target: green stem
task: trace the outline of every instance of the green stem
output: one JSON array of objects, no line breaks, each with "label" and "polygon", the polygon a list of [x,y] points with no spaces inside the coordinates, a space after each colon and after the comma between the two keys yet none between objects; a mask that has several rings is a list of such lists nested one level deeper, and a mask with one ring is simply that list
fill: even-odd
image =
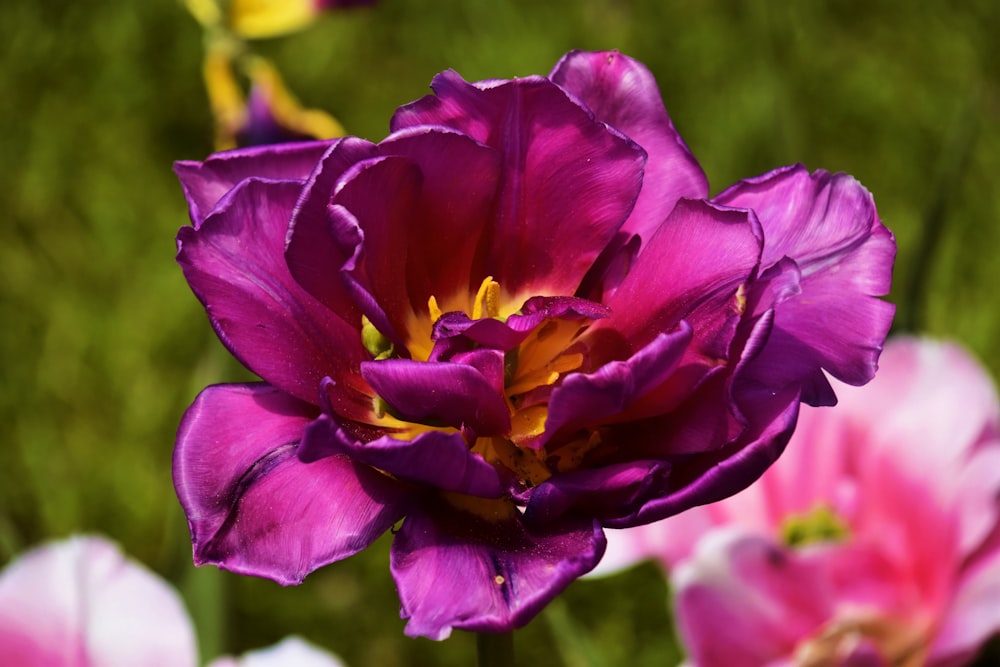
[{"label": "green stem", "polygon": [[477,643],[478,667],[515,667],[513,632],[500,634],[477,633]]}]

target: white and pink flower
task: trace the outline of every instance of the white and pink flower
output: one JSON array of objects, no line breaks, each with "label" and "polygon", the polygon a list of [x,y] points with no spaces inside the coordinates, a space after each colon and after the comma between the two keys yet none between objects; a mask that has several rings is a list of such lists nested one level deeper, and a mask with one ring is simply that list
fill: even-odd
[{"label": "white and pink flower", "polygon": [[866,388],[839,387],[840,406],[832,410],[803,409],[798,428],[783,457],[754,485],[734,497],[652,525],[612,534],[602,572],[645,558],[656,558],[670,569],[679,632],[694,666],[768,665],[955,665],[967,663],[1000,627],[1000,411],[991,379],[956,345],[902,338],[885,347],[878,377]]},{"label": "white and pink flower", "polygon": [[[0,665],[14,667],[194,667],[199,664],[194,628],[179,594],[166,582],[145,567],[127,558],[115,544],[97,536],[79,536],[47,543],[21,555],[0,572]],[[247,653],[239,658],[216,658],[208,667],[344,667],[336,657],[294,636],[271,647]]]}]

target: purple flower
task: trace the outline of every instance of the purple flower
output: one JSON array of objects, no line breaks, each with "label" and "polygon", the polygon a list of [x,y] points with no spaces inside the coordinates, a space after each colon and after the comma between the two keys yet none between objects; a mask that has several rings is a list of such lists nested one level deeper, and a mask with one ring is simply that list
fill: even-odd
[{"label": "purple flower", "polygon": [[469,83],[450,70],[435,77],[431,95],[396,111],[390,136],[377,145],[356,138],[245,149],[177,165],[194,224],[178,232],[178,260],[223,343],[264,383],[210,386],[197,398],[181,423],[174,460],[175,483],[192,531],[196,561],[291,584],[323,565],[357,553],[395,524],[391,564],[409,634],[444,639],[453,628],[499,633],[523,625],[570,582],[596,565],[606,547],[602,528],[640,525],[733,494],[753,481],[776,459],[793,430],[800,401],[822,406],[836,401],[823,370],[853,385],[870,380],[894,309],[876,297],[888,291],[895,242],[878,218],[870,194],[851,177],[788,167],[737,184],[709,202],[705,176],[672,126],[649,71],[619,53],[572,52],[548,76]]}]

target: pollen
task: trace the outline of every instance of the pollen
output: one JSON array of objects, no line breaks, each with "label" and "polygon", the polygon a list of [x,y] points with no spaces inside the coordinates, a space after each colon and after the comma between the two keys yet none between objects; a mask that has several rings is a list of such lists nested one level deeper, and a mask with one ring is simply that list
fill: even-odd
[{"label": "pollen", "polygon": [[494,581],[499,587],[499,585],[503,585],[505,582],[505,578],[501,575],[497,575],[494,577]]}]

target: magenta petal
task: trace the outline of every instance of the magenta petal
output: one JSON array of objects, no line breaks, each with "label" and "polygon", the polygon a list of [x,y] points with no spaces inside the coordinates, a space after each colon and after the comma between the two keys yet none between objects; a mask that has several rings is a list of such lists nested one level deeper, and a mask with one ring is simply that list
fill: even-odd
[{"label": "magenta petal", "polygon": [[503,160],[497,208],[486,246],[491,248],[485,269],[511,294],[536,293],[573,294],[591,265],[629,215],[641,186],[644,155],[640,148],[595,119],[560,88],[539,76],[478,86],[466,82],[452,71],[436,76],[432,86],[436,94],[398,110],[393,120],[393,129],[421,124],[445,125],[460,130],[500,152]]},{"label": "magenta petal", "polygon": [[[873,377],[881,347],[892,320],[895,307],[875,297],[888,293],[895,250],[893,235],[880,223],[870,194],[851,176],[820,171],[810,174],[798,164],[735,185],[718,196],[715,201],[730,206],[753,208],[764,230],[765,241],[762,264],[765,268],[786,257],[795,261],[801,273],[801,293],[775,306],[774,332],[751,373],[777,386],[798,381],[805,385],[822,387],[821,367],[848,384],[862,385]],[[802,399],[812,404],[823,403],[817,392],[805,391]]]},{"label": "magenta petal", "polygon": [[318,163],[305,185],[290,222],[287,237],[286,260],[291,274],[302,287],[332,311],[340,313],[350,312],[354,306],[345,290],[339,272],[354,256],[362,236],[356,225],[346,224],[329,214],[328,209],[337,186],[346,171],[358,162],[375,156],[377,150],[374,144],[348,136],[334,144]]},{"label": "magenta petal", "polygon": [[708,182],[706,176],[677,132],[664,107],[660,92],[653,76],[643,64],[615,51],[593,52],[571,51],[558,62],[550,76],[553,81],[582,101],[598,119],[619,130],[642,147],[648,155],[641,193],[623,231],[640,235],[646,241],[681,198],[705,198],[708,194]]},{"label": "magenta petal", "polygon": [[503,395],[498,393],[490,380],[474,367],[462,364],[441,362],[422,362],[400,359],[362,363],[362,375],[380,397],[384,399],[403,420],[421,423],[439,421],[456,428],[472,428],[478,436],[503,435],[510,430],[510,413]]},{"label": "magenta petal", "polygon": [[[733,665],[761,665],[782,664],[793,655],[799,641],[816,635],[833,612],[833,592],[826,583],[822,569],[764,538],[725,530],[710,533],[699,542],[695,556],[678,567],[672,577],[679,633],[693,663],[705,667],[729,667]],[[720,628],[725,628],[725,640],[720,642]]]},{"label": "magenta petal", "polygon": [[548,526],[536,532],[525,527],[517,518],[496,522],[487,521],[442,504],[409,515],[396,535],[391,550],[391,568],[401,602],[401,617],[409,620],[405,630],[407,635],[446,639],[454,628],[477,632],[507,632],[524,625],[576,578],[593,568],[602,556],[605,546],[603,532],[597,523],[584,520]]},{"label": "magenta petal", "polygon": [[[379,157],[358,164],[343,175],[333,200],[331,232],[339,237],[351,235],[351,227],[343,221],[350,216],[363,240],[353,262],[343,264],[356,301],[364,302],[363,292],[379,305],[383,314],[365,312],[377,328],[396,343],[405,346],[409,313],[426,311],[429,296],[444,300],[473,292],[488,274],[475,262],[485,252],[481,238],[495,216],[494,211],[499,169],[498,153],[465,136],[445,128],[425,129],[397,133],[378,146]],[[322,255],[316,255],[316,262],[322,262]]]},{"label": "magenta petal", "polygon": [[597,323],[593,329],[613,328],[629,341],[633,350],[646,345],[660,332],[673,330],[681,320],[687,320],[694,330],[694,344],[691,351],[700,354],[708,364],[728,357],[732,329],[739,317],[738,291],[753,278],[759,257],[761,244],[755,219],[749,212],[717,207],[707,202],[687,199],[681,201],[638,256],[634,265],[609,302],[613,316]]},{"label": "magenta petal", "polygon": [[[654,414],[665,413],[674,407],[692,389],[690,382],[672,392],[666,387],[692,338],[691,328],[683,321],[676,331],[662,334],[628,360],[607,363],[592,374],[572,373],[551,394],[545,428],[546,440],[539,442],[539,447],[556,434],[612,420],[641,418],[648,415],[643,413],[651,409]],[[645,405],[637,405],[641,400]]]},{"label": "magenta petal", "polygon": [[460,432],[427,431],[410,440],[403,440],[385,436],[369,441],[360,441],[347,433],[332,419],[325,415],[307,426],[298,457],[308,463],[338,454],[347,456],[352,460],[378,469],[407,482],[430,485],[439,489],[483,497],[498,498],[503,492],[499,476],[495,468],[476,454],[472,453]]},{"label": "magenta petal", "polygon": [[284,259],[284,236],[300,187],[294,183],[253,180],[240,182],[198,229],[186,226],[178,232],[178,260],[191,287],[203,304],[220,339],[238,359],[268,382],[302,400],[317,403],[320,383],[325,376],[336,377],[368,356],[361,344],[360,321],[351,325],[316,301],[292,279]]},{"label": "magenta petal", "polygon": [[212,563],[233,572],[270,578],[284,585],[299,583],[312,570],[355,553],[366,547],[404,514],[408,499],[401,485],[376,471],[341,456],[331,456],[310,464],[301,463],[296,453],[306,427],[316,416],[313,408],[268,385],[216,385],[203,391],[185,414],[179,430],[174,456],[174,485],[189,521],[197,564]]},{"label": "magenta petal", "polygon": [[[714,451],[707,451],[690,458],[679,456],[672,461],[673,492],[651,499],[631,515],[606,520],[603,525],[614,528],[625,528],[652,522],[677,514],[693,507],[718,501],[734,494],[750,485],[780,456],[794,429],[798,414],[799,402],[797,394],[784,394],[763,399],[752,405],[753,419],[738,439]],[[646,430],[656,430],[655,422],[644,425]],[[637,448],[642,446],[642,442],[636,442]],[[637,428],[636,435],[642,435]]]},{"label": "magenta petal", "polygon": [[630,515],[638,510],[649,498],[662,496],[669,491],[671,464],[661,461],[631,461],[625,463],[587,470],[579,470],[556,475],[533,489],[524,516],[528,525],[542,525],[573,511],[602,520]]},{"label": "magenta petal", "polygon": [[277,180],[290,180],[304,182],[332,142],[327,140],[297,143],[287,143],[255,147],[218,153],[211,156],[203,162],[181,161],[175,163],[174,170],[180,181],[188,201],[192,223],[197,228],[225,194],[243,180],[254,177]]}]

